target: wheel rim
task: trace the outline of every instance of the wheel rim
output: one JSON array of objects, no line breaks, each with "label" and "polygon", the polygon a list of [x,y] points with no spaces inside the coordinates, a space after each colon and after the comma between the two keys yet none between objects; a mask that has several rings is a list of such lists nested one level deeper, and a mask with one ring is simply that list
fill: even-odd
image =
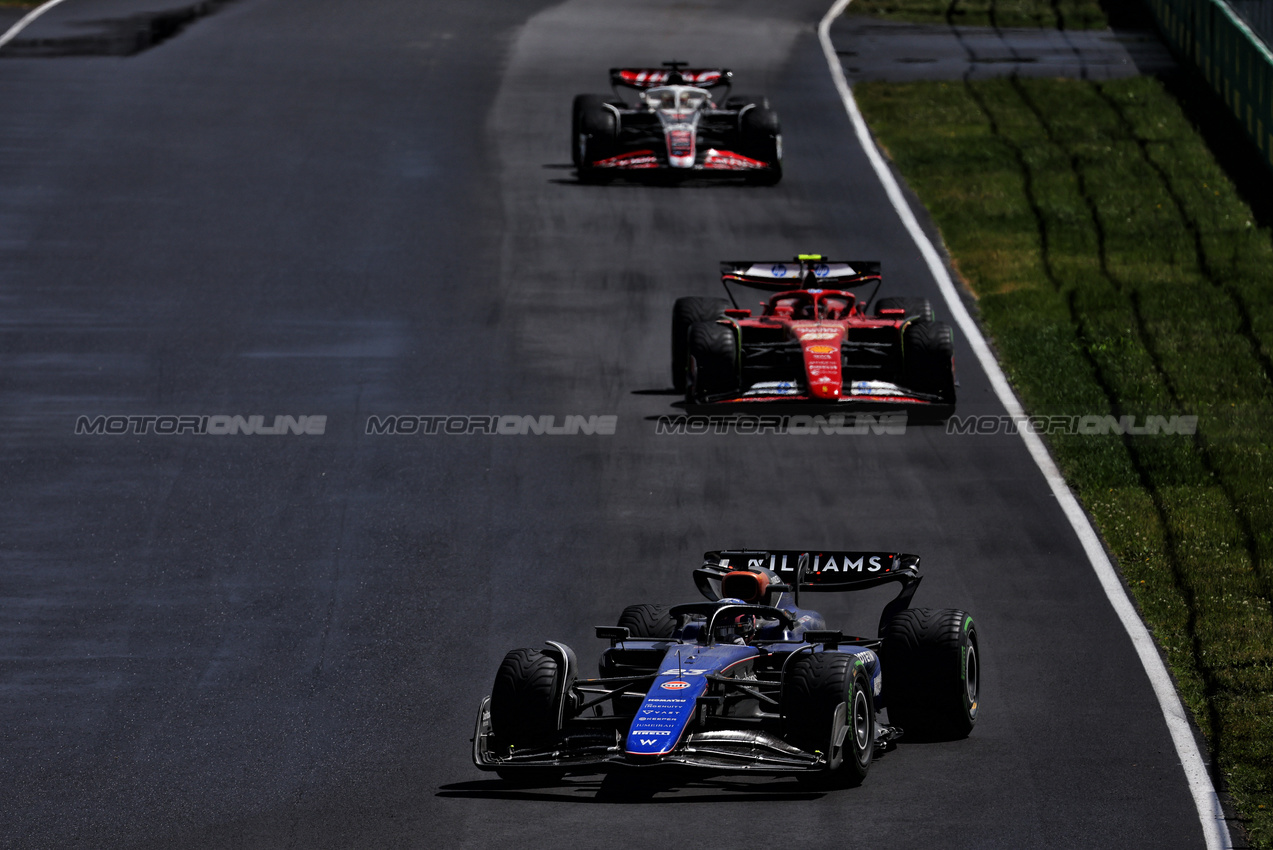
[{"label": "wheel rim", "polygon": [[965,683],[966,697],[968,702],[970,715],[975,716],[977,708],[978,686],[979,675],[976,648],[974,644],[970,644],[967,650],[966,661]]},{"label": "wheel rim", "polygon": [[859,688],[855,691],[853,710],[853,730],[857,753],[869,751],[871,728],[871,715],[865,691]]}]

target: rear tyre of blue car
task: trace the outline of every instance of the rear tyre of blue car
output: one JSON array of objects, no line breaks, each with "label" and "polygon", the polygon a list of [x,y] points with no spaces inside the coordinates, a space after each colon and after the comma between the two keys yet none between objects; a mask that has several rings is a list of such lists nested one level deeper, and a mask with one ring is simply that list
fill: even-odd
[{"label": "rear tyre of blue car", "polygon": [[616,625],[628,628],[630,638],[671,639],[677,624],[676,618],[672,616],[666,606],[651,604],[639,604],[625,607]]},{"label": "rear tyre of blue car", "polygon": [[783,678],[781,699],[785,737],[789,742],[805,751],[823,753],[826,763],[825,769],[816,773],[798,774],[802,780],[821,785],[852,786],[860,784],[867,776],[874,751],[875,729],[875,711],[869,679],[861,662],[851,653],[818,651],[798,656],[790,665]]},{"label": "rear tyre of blue car", "polygon": [[971,732],[976,722],[979,706],[979,676],[980,658],[978,632],[972,616],[958,609],[908,609],[901,612],[886,625],[880,650],[884,688],[890,724],[901,727],[907,740],[935,741],[962,739]]}]

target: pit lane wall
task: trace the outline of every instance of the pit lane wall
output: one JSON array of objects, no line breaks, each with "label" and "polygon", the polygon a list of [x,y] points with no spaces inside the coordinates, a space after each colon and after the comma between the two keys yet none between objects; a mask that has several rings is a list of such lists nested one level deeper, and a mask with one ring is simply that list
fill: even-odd
[{"label": "pit lane wall", "polygon": [[1242,124],[1260,151],[1267,166],[1273,171],[1273,51],[1223,0],[1146,0],[1156,18],[1168,44],[1178,55],[1196,66]]}]

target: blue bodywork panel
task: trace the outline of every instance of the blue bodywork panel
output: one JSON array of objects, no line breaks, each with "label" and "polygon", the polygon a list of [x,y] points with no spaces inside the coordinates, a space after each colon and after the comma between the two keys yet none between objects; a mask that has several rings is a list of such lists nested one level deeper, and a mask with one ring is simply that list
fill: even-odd
[{"label": "blue bodywork panel", "polygon": [[728,675],[743,671],[759,654],[759,649],[745,645],[723,645],[707,646],[681,645],[670,649],[665,656],[659,674],[646,695],[627,735],[626,752],[633,755],[663,755],[674,749],[694,716],[699,697],[707,690],[707,674]]}]

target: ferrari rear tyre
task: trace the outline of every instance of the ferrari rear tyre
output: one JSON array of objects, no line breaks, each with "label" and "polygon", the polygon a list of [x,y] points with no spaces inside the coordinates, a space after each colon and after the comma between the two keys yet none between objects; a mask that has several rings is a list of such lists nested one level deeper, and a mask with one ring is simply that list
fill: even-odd
[{"label": "ferrari rear tyre", "polygon": [[670,639],[675,631],[677,624],[676,618],[671,615],[667,607],[653,604],[638,604],[625,607],[616,625],[628,628],[630,638]]},{"label": "ferrari rear tyre", "polygon": [[688,376],[686,390],[688,400],[693,402],[706,400],[710,396],[735,392],[739,389],[738,351],[733,327],[728,323],[716,322],[697,322],[690,328],[687,342]]},{"label": "ferrari rear tyre", "polygon": [[707,297],[683,297],[676,300],[672,316],[671,347],[673,386],[678,391],[683,392],[686,386],[688,369],[687,352],[687,338],[690,327],[697,322],[712,321],[724,318],[726,309],[730,308],[730,303],[727,299]]},{"label": "ferrari rear tyre", "polygon": [[874,750],[875,716],[872,693],[864,665],[855,655],[842,652],[817,651],[796,657],[783,676],[781,700],[785,738],[804,751],[822,753],[826,762],[825,772],[804,775],[816,781],[853,785],[860,784],[868,774]]},{"label": "ferrari rear tyre", "polygon": [[904,379],[906,386],[918,392],[936,395],[942,404],[951,405],[955,403],[953,352],[953,333],[949,325],[937,321],[927,322],[918,321],[908,324],[903,332]]},{"label": "ferrari rear tyre", "polygon": [[878,299],[874,307],[874,313],[876,317],[880,317],[883,310],[891,310],[900,309],[905,310],[905,318],[914,321],[930,322],[935,320],[935,314],[929,299],[920,297],[890,297]]},{"label": "ferrari rear tyre", "polygon": [[885,626],[880,651],[885,697],[891,724],[901,727],[909,740],[952,740],[966,737],[975,726],[979,705],[979,643],[977,630],[972,616],[958,609],[905,609]]},{"label": "ferrari rear tyre", "polygon": [[505,746],[528,747],[540,746],[552,740],[560,730],[561,697],[568,689],[570,682],[561,682],[561,666],[558,659],[540,650],[523,648],[509,651],[498,669],[491,695],[491,727],[497,739]]}]

